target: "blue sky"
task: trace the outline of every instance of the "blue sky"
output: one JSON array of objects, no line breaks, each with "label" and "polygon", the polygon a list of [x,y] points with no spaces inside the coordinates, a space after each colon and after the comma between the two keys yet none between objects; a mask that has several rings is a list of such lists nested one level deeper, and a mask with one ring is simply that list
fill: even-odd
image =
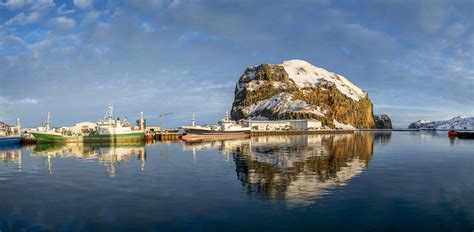
[{"label": "blue sky", "polygon": [[21,118],[24,126],[39,126],[49,110],[53,116],[53,125],[68,125],[80,121],[94,121],[102,117],[108,102],[114,102],[116,115],[133,119],[143,110],[150,124],[158,124],[160,113],[173,112],[167,120],[169,126],[188,124],[194,111],[200,123],[214,122],[230,109],[236,82],[247,66],[263,63],[278,63],[290,59],[304,59],[318,66],[343,75],[370,94],[375,113],[389,113],[396,127],[405,127],[411,122],[420,119],[446,119],[459,115],[474,116],[474,1],[320,1],[262,1],[254,0],[232,1],[180,0],[118,1],[78,0],[71,1],[35,0],[0,0],[0,119],[12,123],[17,117]]}]

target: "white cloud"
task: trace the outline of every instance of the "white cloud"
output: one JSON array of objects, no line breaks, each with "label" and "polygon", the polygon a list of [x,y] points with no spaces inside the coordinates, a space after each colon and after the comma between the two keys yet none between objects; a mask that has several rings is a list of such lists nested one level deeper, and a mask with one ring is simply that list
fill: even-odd
[{"label": "white cloud", "polygon": [[21,12],[12,18],[6,21],[5,24],[7,26],[12,26],[25,25],[37,22],[40,19],[41,15],[39,12],[35,11],[27,13],[24,12]]},{"label": "white cloud", "polygon": [[14,9],[19,8],[25,5],[28,2],[25,0],[7,0],[4,2],[0,2],[0,7],[6,7],[4,8]]},{"label": "white cloud", "polygon": [[84,9],[88,8],[92,6],[92,1],[90,0],[74,0],[74,5],[79,8]]},{"label": "white cloud", "polygon": [[67,10],[66,8],[66,4],[62,4],[59,8],[58,6],[57,13],[60,14],[70,14],[75,12],[75,9],[73,9]]},{"label": "white cloud", "polygon": [[54,4],[53,0],[30,0],[29,2],[31,5],[30,10],[34,11],[35,10],[45,10],[51,7],[53,7],[55,6],[55,2]]},{"label": "white cloud", "polygon": [[96,11],[92,11],[88,13],[84,19],[83,23],[87,24],[95,21],[101,14],[100,12]]},{"label": "white cloud", "polygon": [[141,27],[142,25],[143,30],[146,32],[154,32],[155,30],[154,28],[150,23],[146,22],[142,22]]},{"label": "white cloud", "polygon": [[0,8],[4,7],[8,8],[12,10],[20,8],[24,10],[8,20],[2,25],[7,26],[21,26],[29,24],[38,22],[47,10],[51,7],[55,6],[54,0],[8,0],[4,2],[0,2]]},{"label": "white cloud", "polygon": [[51,7],[55,5],[53,1],[54,0],[8,0],[0,2],[0,7],[2,7],[7,8],[12,10],[28,6],[30,7],[30,10],[40,10],[45,9]]},{"label": "white cloud", "polygon": [[6,105],[11,104],[9,105],[20,104],[38,104],[38,100],[34,98],[27,97],[27,98],[16,99],[12,99],[0,96],[0,105]]},{"label": "white cloud", "polygon": [[69,30],[75,27],[76,23],[74,19],[65,17],[66,16],[60,16],[62,17],[57,17],[52,19],[51,18],[49,22],[55,27],[61,30]]},{"label": "white cloud", "polygon": [[0,48],[13,47],[17,46],[22,47],[28,47],[28,45],[22,38],[12,35],[8,35],[10,36],[6,36],[4,40],[0,42]]}]

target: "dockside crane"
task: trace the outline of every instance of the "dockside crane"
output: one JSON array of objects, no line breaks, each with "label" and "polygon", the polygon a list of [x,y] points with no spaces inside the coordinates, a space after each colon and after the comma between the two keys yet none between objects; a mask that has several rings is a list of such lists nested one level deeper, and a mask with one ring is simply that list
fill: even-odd
[{"label": "dockside crane", "polygon": [[173,114],[170,112],[167,113],[164,113],[159,115],[160,121],[160,133],[162,133],[163,129],[163,117]]}]

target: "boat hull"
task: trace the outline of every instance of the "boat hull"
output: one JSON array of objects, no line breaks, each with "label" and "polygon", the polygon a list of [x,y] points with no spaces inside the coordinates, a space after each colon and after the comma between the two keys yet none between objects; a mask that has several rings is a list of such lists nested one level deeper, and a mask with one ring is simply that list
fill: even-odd
[{"label": "boat hull", "polygon": [[457,132],[457,137],[461,139],[474,139],[474,132],[472,131],[468,132]]},{"label": "boat hull", "polygon": [[220,131],[214,130],[216,131],[211,130],[195,129],[186,128],[185,130],[188,135],[224,135],[243,134],[250,134],[251,131],[249,130],[244,130],[226,131]]},{"label": "boat hull", "polygon": [[195,140],[212,140],[227,139],[242,138],[246,138],[250,137],[250,133],[213,133],[211,134],[188,134],[183,136],[182,139],[182,140],[186,141]]},{"label": "boat hull", "polygon": [[74,143],[78,142],[91,143],[110,143],[125,142],[144,141],[144,132],[139,132],[123,134],[96,135],[78,136],[68,136],[53,134],[44,133],[32,132],[33,135],[36,139],[37,143]]},{"label": "boat hull", "polygon": [[8,136],[4,137],[0,137],[0,146],[16,144],[19,144],[21,141],[21,137],[19,136]]},{"label": "boat hull", "polygon": [[118,134],[97,135],[94,135],[84,136],[84,142],[95,143],[112,143],[123,142],[144,141],[145,136],[143,132],[134,132],[136,133]]},{"label": "boat hull", "polygon": [[31,133],[35,138],[37,143],[60,143],[79,142],[83,142],[83,136],[69,136],[53,134],[37,132],[33,132]]}]

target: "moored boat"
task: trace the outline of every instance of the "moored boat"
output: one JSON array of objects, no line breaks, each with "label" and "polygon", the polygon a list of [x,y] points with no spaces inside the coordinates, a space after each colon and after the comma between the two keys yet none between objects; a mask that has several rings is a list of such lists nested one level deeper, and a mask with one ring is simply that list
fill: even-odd
[{"label": "moored boat", "polygon": [[474,139],[474,131],[458,131],[457,133],[457,137],[461,139]]},{"label": "moored boat", "polygon": [[449,132],[448,130],[448,137],[451,138],[455,138],[457,136],[458,132],[454,130],[450,130]]},{"label": "moored boat", "polygon": [[29,132],[32,134],[37,143],[61,143],[78,142],[82,142],[83,140],[83,136],[81,135],[69,135],[66,133],[62,133],[58,132],[51,128],[51,115],[49,111],[48,113],[47,120],[45,124],[45,127],[38,128],[37,130]]},{"label": "moored boat", "polygon": [[145,134],[144,131],[145,125],[145,121],[143,117],[143,113],[142,112],[140,118],[138,121],[138,128],[134,129],[129,121],[125,119],[113,119],[113,107],[110,103],[103,120],[98,121],[97,124],[96,131],[84,137],[84,142],[109,143],[125,142],[140,141],[144,141]]},{"label": "moored boat", "polygon": [[192,126],[183,126],[182,129],[187,133],[181,138],[184,140],[214,139],[229,138],[242,138],[250,136],[251,129],[236,122],[231,120],[227,112],[225,117],[219,121],[217,125],[199,126],[195,125],[195,120],[193,115]]},{"label": "moored boat", "polygon": [[38,143],[72,143],[76,142],[97,143],[112,143],[123,142],[144,141],[144,131],[145,121],[142,114],[140,118],[138,128],[133,128],[132,124],[126,119],[113,119],[113,107],[110,103],[103,120],[99,120],[96,124],[96,129],[88,133],[74,134],[67,131],[58,132],[50,128],[50,113],[48,113],[48,119],[46,123],[46,127],[36,131],[31,131],[31,133],[35,138]]},{"label": "moored boat", "polygon": [[19,144],[21,141],[20,128],[20,124],[19,119],[17,119],[17,123],[15,126],[11,126],[3,122],[0,122],[0,146],[3,146],[15,144]]},{"label": "moored boat", "polygon": [[0,136],[0,146],[6,145],[19,144],[21,141],[21,136]]}]

